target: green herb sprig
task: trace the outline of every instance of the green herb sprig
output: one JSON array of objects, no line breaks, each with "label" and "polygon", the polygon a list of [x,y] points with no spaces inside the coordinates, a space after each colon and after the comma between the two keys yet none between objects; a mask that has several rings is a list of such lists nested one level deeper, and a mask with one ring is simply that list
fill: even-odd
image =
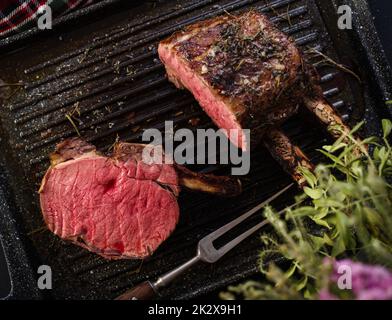
[{"label": "green herb sprig", "polygon": [[[389,140],[392,130],[391,120],[382,120],[383,134],[381,138],[373,137],[360,141],[353,136],[362,127],[363,123],[358,124],[347,137],[339,127],[343,136],[332,145],[324,146],[320,151],[326,158],[325,163],[317,166],[314,172],[302,168],[302,173],[308,184],[303,193],[296,198],[296,205],[286,209],[284,216],[279,216],[272,207],[265,208],[265,216],[276,231],[276,237],[264,233],[261,238],[265,248],[260,254],[260,270],[266,277],[266,283],[251,281],[238,286],[229,287],[227,291],[221,294],[221,298],[230,299],[241,296],[247,299],[294,299],[315,298],[321,288],[325,287],[328,266],[323,262],[325,257],[341,258],[349,256],[355,257],[392,268],[392,187],[390,183],[392,175],[392,150]],[[272,255],[283,257],[289,266],[285,268],[280,267],[273,263],[268,263]]]}]

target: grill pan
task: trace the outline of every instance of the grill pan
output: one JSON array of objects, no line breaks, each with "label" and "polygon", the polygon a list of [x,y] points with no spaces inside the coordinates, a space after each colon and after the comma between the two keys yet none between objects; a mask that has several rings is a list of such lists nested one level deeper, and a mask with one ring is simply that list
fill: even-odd
[{"label": "grill pan", "polygon": [[[12,282],[12,291],[8,298],[99,299],[111,299],[135,284],[163,273],[191,257],[198,239],[227,222],[281,188],[290,179],[261,146],[253,152],[251,173],[243,179],[244,191],[242,195],[230,201],[200,194],[183,192],[180,197],[181,217],[179,225],[174,233],[149,260],[141,261],[107,261],[78,247],[61,240],[45,230],[39,208],[37,191],[44,172],[48,165],[48,155],[59,140],[76,135],[75,129],[65,116],[71,113],[80,112],[75,123],[81,135],[104,151],[109,149],[118,136],[122,141],[140,141],[143,128],[155,127],[163,130],[164,120],[174,120],[177,128],[187,127],[195,129],[189,120],[199,118],[198,128],[214,127],[189,93],[177,90],[166,80],[164,69],[157,57],[156,48],[159,41],[188,24],[227,12],[237,12],[252,9],[264,12],[283,30],[291,35],[302,48],[315,48],[348,66],[361,76],[362,83],[332,67],[319,67],[325,95],[349,123],[353,124],[361,120],[366,121],[363,135],[379,134],[380,118],[392,116],[384,102],[390,98],[391,81],[390,70],[375,32],[366,1],[344,1],[353,7],[355,31],[340,31],[336,27],[338,1],[304,0],[196,0],[179,1],[170,0],[149,2],[106,1],[65,17],[48,33],[31,30],[0,43],[1,79],[8,83],[23,81],[25,87],[2,88],[2,103],[0,111],[0,232]],[[241,245],[215,265],[202,265],[195,268],[173,286],[162,292],[164,298],[185,299],[200,297],[254,274],[257,270],[257,256],[261,243],[256,236]],[[303,113],[286,122],[284,128],[285,132],[313,158],[317,159],[317,149],[328,141],[325,132]],[[44,264],[51,266],[53,274],[53,290],[39,291],[36,287],[37,267]],[[193,168],[219,174],[229,174],[228,167],[209,167]],[[289,202],[292,195],[288,194],[282,203]]]}]

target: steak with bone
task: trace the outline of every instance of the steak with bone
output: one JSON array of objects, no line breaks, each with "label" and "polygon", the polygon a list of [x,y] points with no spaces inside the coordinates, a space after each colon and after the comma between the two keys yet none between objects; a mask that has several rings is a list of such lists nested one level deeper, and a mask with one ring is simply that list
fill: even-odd
[{"label": "steak with bone", "polygon": [[[299,50],[292,39],[280,31],[262,14],[252,11],[237,16],[227,15],[196,23],[173,35],[159,44],[159,55],[166,68],[169,78],[177,87],[189,89],[204,110],[219,128],[226,130],[235,129],[239,131],[239,135],[233,135],[232,142],[240,148],[247,150],[250,144],[255,147],[266,134],[268,140],[267,148],[277,139],[276,144],[285,145],[290,143],[283,132],[277,133],[275,128],[297,112],[299,106],[303,104],[337,137],[340,133],[333,129],[336,124],[340,125],[346,133],[350,130],[323,97],[317,72],[311,65],[305,62]],[[298,179],[297,164],[301,163],[309,168],[313,167],[305,156],[299,161],[298,155],[303,155],[296,146],[288,149],[294,152],[289,156],[275,153],[282,147],[276,146],[270,149],[274,157],[283,161],[296,160],[285,167],[294,178]],[[250,141],[246,141],[243,129],[251,129]]]},{"label": "steak with bone", "polygon": [[181,187],[224,196],[232,196],[241,192],[240,182],[236,179],[194,173],[183,167],[175,164],[165,164],[147,163],[143,161],[143,150],[150,148],[148,152],[153,155],[155,149],[146,145],[126,143],[117,143],[111,156],[105,156],[97,152],[96,148],[80,139],[76,138],[61,142],[51,157],[51,166],[44,177],[40,190],[40,202],[44,219],[49,229],[63,239],[70,240],[83,247],[109,259],[130,258],[144,258],[152,254],[163,241],[167,239],[174,229],[179,219],[179,208],[177,200]]}]

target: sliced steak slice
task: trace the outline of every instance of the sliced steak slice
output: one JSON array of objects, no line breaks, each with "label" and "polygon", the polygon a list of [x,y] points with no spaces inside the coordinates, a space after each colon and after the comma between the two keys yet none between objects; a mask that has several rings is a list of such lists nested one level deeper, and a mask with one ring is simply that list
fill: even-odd
[{"label": "sliced steak slice", "polygon": [[71,139],[62,142],[51,156],[51,166],[44,177],[40,190],[40,199],[43,216],[48,228],[59,237],[73,242],[108,259],[131,258],[143,258],[152,254],[163,241],[167,239],[174,229],[179,219],[179,207],[177,201],[181,183],[190,189],[195,183],[197,190],[225,195],[234,195],[240,192],[239,180],[209,175],[199,175],[174,164],[147,164],[142,161],[142,151],[149,146],[136,144],[118,143],[110,157],[105,156],[97,152],[95,147],[79,139]]},{"label": "sliced steak slice", "polygon": [[[301,89],[304,75],[301,56],[299,51],[292,40],[273,26],[265,16],[255,12],[248,12],[239,16],[228,15],[197,23],[161,42],[158,49],[159,55],[166,68],[170,80],[180,87],[184,87],[191,91],[202,107],[215,123],[219,127],[226,130],[235,129],[240,132],[244,129],[251,129],[251,138],[252,144],[259,141],[266,130],[272,126],[280,123],[295,113],[305,90]],[[233,143],[246,151],[248,145],[241,133],[237,139],[231,139]]]}]

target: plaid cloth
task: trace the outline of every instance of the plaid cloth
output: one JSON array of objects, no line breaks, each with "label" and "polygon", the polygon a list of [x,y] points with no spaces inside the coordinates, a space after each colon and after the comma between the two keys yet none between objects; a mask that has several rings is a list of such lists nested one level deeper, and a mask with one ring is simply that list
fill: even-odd
[{"label": "plaid cloth", "polygon": [[97,1],[91,0],[0,0],[0,38],[5,37],[31,27],[36,26],[37,20],[40,16],[38,12],[39,8],[49,5],[52,10],[53,19],[58,16],[69,12],[74,9],[89,5]]}]

